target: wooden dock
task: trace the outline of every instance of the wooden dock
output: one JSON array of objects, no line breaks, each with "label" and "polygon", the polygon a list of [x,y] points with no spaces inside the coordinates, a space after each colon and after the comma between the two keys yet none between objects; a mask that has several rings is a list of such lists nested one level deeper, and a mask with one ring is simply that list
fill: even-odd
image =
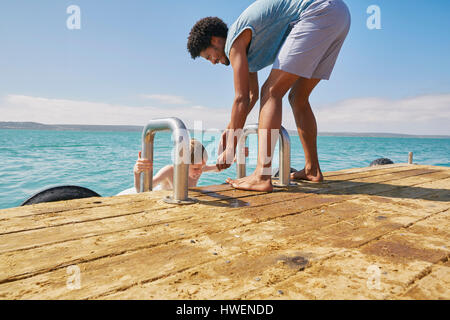
[{"label": "wooden dock", "polygon": [[161,201],[162,196],[171,194],[165,191],[107,198],[91,198],[0,210],[0,299],[450,299],[450,168],[403,164],[369,168],[354,169],[325,173],[325,182],[317,184],[303,182],[288,188],[278,188],[272,194],[236,191],[225,185],[193,189],[188,196],[197,198],[198,204],[183,206],[170,205]]}]

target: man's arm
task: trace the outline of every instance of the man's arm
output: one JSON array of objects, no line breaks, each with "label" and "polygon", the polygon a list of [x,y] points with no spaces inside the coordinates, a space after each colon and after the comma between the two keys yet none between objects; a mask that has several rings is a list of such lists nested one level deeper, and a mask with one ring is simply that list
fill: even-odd
[{"label": "man's arm", "polygon": [[[251,30],[247,29],[235,40],[230,51],[230,61],[233,69],[234,77],[235,98],[234,98],[230,122],[227,129],[242,129],[245,123],[247,115],[250,111],[250,78],[254,81],[254,75],[250,77],[247,57],[247,48],[251,40]],[[253,83],[254,88],[254,82]]]},{"label": "man's arm", "polygon": [[[220,172],[219,168],[215,165],[204,165],[202,171],[205,172]],[[249,155],[249,151],[248,147],[244,147],[245,157],[248,157]],[[237,161],[237,160],[235,155],[233,162],[233,163]]]},{"label": "man's arm", "polygon": [[[249,73],[249,103],[246,117],[247,119],[248,115],[251,111],[258,100],[259,98],[259,88],[258,77],[257,72],[253,73]],[[225,131],[219,143],[220,144],[219,149],[220,150],[225,150],[222,146],[226,145],[226,140],[224,134],[227,132]],[[227,129],[229,129],[232,127],[228,124]]]},{"label": "man's arm", "polygon": [[[255,94],[255,88],[257,92],[257,74],[250,75],[249,70],[247,56],[247,48],[251,40],[252,32],[248,28],[235,40],[230,51],[230,61],[233,68],[234,78],[235,97],[233,103],[231,115],[231,119],[227,127],[228,135],[222,137],[221,142],[224,147],[223,153],[219,155],[217,164],[220,171],[230,166],[235,153],[235,149],[237,144],[237,138],[234,133],[235,130],[242,129],[249,113],[256,102],[257,94]],[[251,95],[253,104],[251,106]],[[249,91],[252,87],[252,93]]]}]

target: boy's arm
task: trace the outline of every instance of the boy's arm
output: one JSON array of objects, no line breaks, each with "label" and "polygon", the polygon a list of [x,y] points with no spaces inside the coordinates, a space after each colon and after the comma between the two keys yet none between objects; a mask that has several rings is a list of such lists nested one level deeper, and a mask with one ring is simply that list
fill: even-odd
[{"label": "boy's arm", "polygon": [[[218,169],[217,165],[204,165],[202,171],[205,172],[218,172],[223,171]],[[244,147],[245,157],[247,157],[249,156],[249,152],[248,147]],[[237,159],[235,155],[233,162],[233,163],[237,161]]]},{"label": "boy's arm", "polygon": [[138,174],[134,173],[134,184],[136,192],[137,193],[141,192],[140,191],[140,174]]},{"label": "boy's arm", "polygon": [[205,172],[220,172],[220,171],[217,167],[216,165],[204,165],[202,171]]},{"label": "boy's arm", "polygon": [[173,175],[174,169],[173,165],[166,165],[166,166],[159,170],[159,171],[153,178],[153,187],[155,187],[166,179],[170,180],[171,182],[173,179]]}]

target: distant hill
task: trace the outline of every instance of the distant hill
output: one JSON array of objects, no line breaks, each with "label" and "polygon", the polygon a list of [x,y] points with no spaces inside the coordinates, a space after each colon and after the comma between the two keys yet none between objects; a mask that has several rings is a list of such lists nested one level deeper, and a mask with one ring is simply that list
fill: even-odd
[{"label": "distant hill", "polygon": [[[113,125],[50,125],[34,122],[0,122],[0,129],[30,130],[44,130],[67,131],[104,131],[127,132],[142,132],[143,126]],[[318,136],[329,136],[352,137],[367,137],[412,138],[450,138],[450,136],[440,135],[413,135],[389,133],[364,133],[342,132],[319,132]],[[296,130],[288,130],[289,134],[294,136],[298,134]]]},{"label": "distant hill", "polygon": [[143,130],[143,126],[109,125],[49,125],[33,122],[0,122],[0,129],[5,129],[28,130],[44,130],[67,131],[113,131],[130,132],[139,131],[139,132]]}]

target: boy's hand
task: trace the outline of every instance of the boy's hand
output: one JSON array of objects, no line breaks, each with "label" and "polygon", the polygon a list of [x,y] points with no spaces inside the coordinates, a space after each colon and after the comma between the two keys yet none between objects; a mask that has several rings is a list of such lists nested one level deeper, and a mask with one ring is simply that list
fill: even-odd
[{"label": "boy's hand", "polygon": [[138,159],[135,164],[134,169],[134,174],[138,174],[145,171],[150,170],[152,169],[153,165],[150,160],[141,158],[141,151],[139,151],[138,158]]}]

